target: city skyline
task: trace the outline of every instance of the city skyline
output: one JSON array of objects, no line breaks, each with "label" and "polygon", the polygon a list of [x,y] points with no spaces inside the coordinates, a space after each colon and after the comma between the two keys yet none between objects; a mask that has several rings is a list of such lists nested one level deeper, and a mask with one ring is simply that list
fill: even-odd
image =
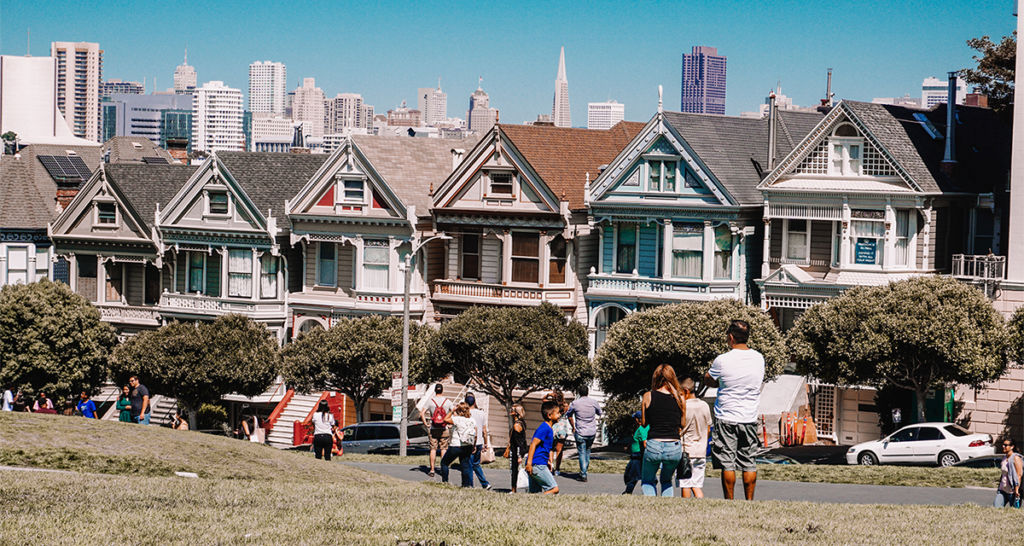
[{"label": "city skyline", "polygon": [[[256,60],[273,59],[289,66],[288,90],[295,89],[304,77],[314,77],[326,95],[357,92],[383,112],[405,101],[416,105],[415,92],[442,77],[449,97],[466,97],[476,89],[479,75],[504,123],[519,124],[551,111],[551,60],[563,44],[574,77],[569,101],[579,104],[615,99],[631,106],[627,119],[643,122],[657,110],[657,85],[664,85],[666,98],[680,96],[680,56],[697,43],[716,47],[729,58],[728,116],[755,108],[780,79],[795,103],[814,106],[824,95],[826,68],[834,68],[833,88],[837,99],[863,100],[916,93],[923,78],[974,65],[966,40],[987,34],[997,40],[1013,31],[1012,0],[1003,0],[984,10],[954,10],[954,1],[921,3],[841,2],[830,13],[843,13],[843,18],[830,25],[828,15],[798,2],[782,2],[765,11],[752,2],[727,2],[712,6],[685,6],[661,3],[631,7],[627,18],[620,4],[597,3],[569,11],[554,5],[499,6],[480,11],[461,3],[439,11],[420,3],[395,6],[395,40],[374,40],[372,23],[388,16],[373,4],[346,5],[345,18],[354,32],[326,32],[341,15],[340,8],[326,8],[314,14],[270,4],[257,9],[235,2],[201,6],[205,16],[176,26],[173,34],[154,44],[152,32],[182,9],[200,9],[199,4],[123,6],[120,19],[106,17],[99,3],[56,2],[57,6],[25,5],[5,11],[0,19],[0,54],[25,55],[27,29],[32,28],[31,54],[46,57],[51,41],[98,42],[104,53],[104,78],[149,82],[161,91],[173,86],[172,76],[186,46],[201,83],[222,79],[230,87],[247,90],[248,66]],[[419,24],[441,28],[477,28],[471,40],[430,40],[411,29]],[[264,19],[278,20],[280,29],[303,28],[301,39],[296,31],[265,32],[251,38],[251,26]],[[692,21],[664,33],[648,33],[650,19]],[[508,33],[496,30],[510,26],[521,29],[524,39],[511,42]],[[586,112],[577,108],[571,125],[586,126]],[[891,35],[903,36],[898,50],[892,48]],[[664,67],[659,71],[639,67],[640,63]],[[890,16],[878,19],[876,10],[885,8]],[[120,23],[128,18],[135,23],[129,29]]]}]

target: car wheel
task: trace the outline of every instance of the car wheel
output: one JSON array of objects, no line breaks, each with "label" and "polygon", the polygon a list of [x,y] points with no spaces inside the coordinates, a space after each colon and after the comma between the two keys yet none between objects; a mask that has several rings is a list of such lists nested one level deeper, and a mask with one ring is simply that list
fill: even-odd
[{"label": "car wheel", "polygon": [[857,460],[860,465],[870,466],[877,465],[878,463],[877,457],[871,452],[863,452],[858,456]]},{"label": "car wheel", "polygon": [[938,460],[939,465],[943,467],[948,467],[956,464],[959,460],[958,456],[954,453],[950,451],[945,451],[940,454]]}]

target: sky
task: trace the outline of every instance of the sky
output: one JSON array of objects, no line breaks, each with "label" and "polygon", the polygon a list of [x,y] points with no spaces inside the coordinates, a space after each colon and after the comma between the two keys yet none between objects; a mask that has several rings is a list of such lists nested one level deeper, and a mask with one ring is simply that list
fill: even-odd
[{"label": "sky", "polygon": [[755,110],[780,82],[783,93],[800,106],[815,106],[826,93],[827,69],[832,67],[835,98],[868,101],[876,97],[919,96],[924,77],[945,78],[948,71],[975,66],[967,39],[988,35],[997,40],[1016,29],[1012,0],[967,3],[961,0],[839,1],[825,2],[721,0],[715,1],[566,2],[523,0],[515,2],[290,2],[234,1],[44,1],[0,0],[0,55],[25,55],[30,28],[32,56],[46,56],[53,41],[97,42],[104,51],[103,78],[146,82],[148,91],[169,89],[187,46],[189,64],[196,68],[200,84],[217,79],[248,94],[248,64],[268,60],[286,64],[289,91],[311,76],[329,98],[339,93],[358,93],[381,114],[405,101],[415,109],[418,88],[440,85],[448,96],[448,116],[464,118],[470,95],[481,82],[502,122],[516,124],[551,113],[560,48],[564,46],[573,126],[586,127],[586,104],[613,99],[625,105],[626,120],[647,121],[657,111],[658,85],[663,86],[665,109],[679,110],[682,55],[697,45],[716,47],[728,60],[726,115]]}]

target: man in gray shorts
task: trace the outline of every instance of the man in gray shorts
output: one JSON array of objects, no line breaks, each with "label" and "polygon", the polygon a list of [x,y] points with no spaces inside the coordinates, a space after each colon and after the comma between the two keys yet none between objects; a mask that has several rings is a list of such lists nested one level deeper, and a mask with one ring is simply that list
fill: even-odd
[{"label": "man in gray shorts", "polygon": [[714,467],[722,469],[722,483],[724,498],[733,500],[737,469],[741,471],[746,500],[753,500],[756,481],[756,471],[755,454],[758,448],[757,427],[757,413],[761,389],[765,373],[765,362],[762,355],[748,347],[749,325],[746,321],[734,320],[727,329],[727,336],[731,351],[717,357],[703,380],[705,385],[718,388],[714,411],[715,420],[713,432],[712,451]]}]

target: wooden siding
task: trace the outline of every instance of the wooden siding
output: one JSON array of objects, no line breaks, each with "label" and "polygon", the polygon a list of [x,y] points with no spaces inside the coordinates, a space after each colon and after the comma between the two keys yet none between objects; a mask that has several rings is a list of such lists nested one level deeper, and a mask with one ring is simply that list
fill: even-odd
[{"label": "wooden siding", "polygon": [[[206,274],[205,285],[206,291],[205,295],[212,297],[221,297],[221,281],[222,259],[220,252],[215,251],[206,256]],[[258,282],[255,278],[252,282]]]},{"label": "wooden siding", "polygon": [[124,264],[125,288],[125,294],[127,305],[140,306],[144,305],[145,293],[145,265],[130,263]]},{"label": "wooden siding", "polygon": [[432,282],[434,280],[445,278],[445,245],[446,241],[437,239],[428,243],[426,251],[427,257],[427,279]]},{"label": "wooden siding", "polygon": [[305,261],[306,265],[305,270],[307,289],[316,286],[316,255],[318,248],[318,243],[307,243],[306,248]]},{"label": "wooden siding", "polygon": [[831,221],[811,221],[811,228],[810,255],[811,265],[805,267],[806,270],[811,271],[827,272],[830,268],[832,253],[832,234],[833,226]]},{"label": "wooden siding", "polygon": [[574,248],[578,258],[575,270],[578,280],[578,284],[584,292],[588,289],[589,283],[588,275],[592,267],[598,268],[598,257],[599,237],[598,232],[594,231],[589,234],[584,236],[578,236],[575,240]]},{"label": "wooden siding", "polygon": [[448,241],[447,274],[447,279],[454,279],[459,278],[459,273],[458,269],[459,263],[459,245],[460,239],[457,235]]},{"label": "wooden siding", "polygon": [[655,277],[657,273],[658,241],[658,230],[656,224],[643,224],[639,226],[639,250],[638,271],[641,276],[650,277]]},{"label": "wooden siding", "polygon": [[354,288],[354,283],[353,272],[355,257],[354,258],[355,247],[350,244],[338,245],[337,252],[337,287],[339,291],[347,292]]},{"label": "wooden siding", "polygon": [[496,284],[501,282],[502,244],[501,240],[497,239],[494,235],[488,235],[482,242],[481,253],[481,280],[485,283],[489,283]]}]

